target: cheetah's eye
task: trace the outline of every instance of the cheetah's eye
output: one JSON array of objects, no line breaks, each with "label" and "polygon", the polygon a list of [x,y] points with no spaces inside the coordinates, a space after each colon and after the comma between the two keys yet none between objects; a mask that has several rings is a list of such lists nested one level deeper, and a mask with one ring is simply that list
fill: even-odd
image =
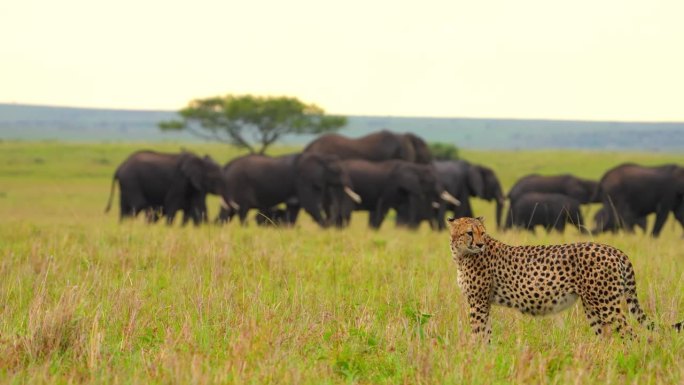
[{"label": "cheetah's eye", "polygon": [[473,232],[470,230],[466,232],[467,235],[471,237],[473,236]]}]

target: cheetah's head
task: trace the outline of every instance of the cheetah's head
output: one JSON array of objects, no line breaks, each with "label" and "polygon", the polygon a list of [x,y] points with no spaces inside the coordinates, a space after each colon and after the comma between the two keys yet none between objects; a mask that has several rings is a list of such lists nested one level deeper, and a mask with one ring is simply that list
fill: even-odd
[{"label": "cheetah's head", "polygon": [[481,217],[475,218],[464,217],[456,219],[454,218],[449,218],[451,243],[452,250],[459,252],[461,254],[473,254],[482,252],[485,248],[485,238],[486,231],[483,223],[485,218]]}]

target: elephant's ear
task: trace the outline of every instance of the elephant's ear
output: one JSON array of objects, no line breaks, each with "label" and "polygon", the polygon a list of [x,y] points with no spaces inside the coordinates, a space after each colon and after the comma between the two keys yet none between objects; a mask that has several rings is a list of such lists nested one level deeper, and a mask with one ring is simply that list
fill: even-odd
[{"label": "elephant's ear", "polygon": [[489,200],[490,199],[495,199],[500,200],[503,196],[503,194],[500,183],[494,172],[490,169],[486,167],[479,167],[484,181],[484,198]]},{"label": "elephant's ear", "polygon": [[191,154],[186,154],[181,161],[180,168],[182,174],[189,179],[190,183],[198,190],[204,190],[204,186],[203,182],[205,177],[205,172],[204,165],[202,160],[196,156]]},{"label": "elephant's ear", "polygon": [[426,164],[430,163],[433,159],[432,154],[426,142],[420,137],[412,133],[407,133],[406,136],[410,142],[412,147],[416,163]]},{"label": "elephant's ear", "polygon": [[484,197],[485,191],[485,185],[482,173],[478,166],[470,166],[468,170],[468,184],[471,194],[478,197]]},{"label": "elephant's ear", "polygon": [[401,159],[410,162],[416,162],[416,155],[414,145],[411,139],[410,134],[399,134],[398,137],[400,144],[400,150],[399,159]]}]

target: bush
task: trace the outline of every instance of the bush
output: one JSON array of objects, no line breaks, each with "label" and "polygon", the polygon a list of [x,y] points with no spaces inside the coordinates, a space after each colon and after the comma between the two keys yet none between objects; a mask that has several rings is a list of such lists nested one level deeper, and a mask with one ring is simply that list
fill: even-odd
[{"label": "bush", "polygon": [[438,142],[433,142],[429,144],[430,150],[435,160],[459,160],[459,152],[458,148],[454,145],[450,143]]}]

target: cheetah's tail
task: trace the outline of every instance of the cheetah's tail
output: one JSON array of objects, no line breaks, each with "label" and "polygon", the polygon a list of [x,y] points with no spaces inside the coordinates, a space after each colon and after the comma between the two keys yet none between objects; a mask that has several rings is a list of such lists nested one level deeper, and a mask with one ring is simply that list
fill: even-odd
[{"label": "cheetah's tail", "polygon": [[[635,316],[638,322],[650,330],[654,330],[654,322],[650,321],[641,308],[637,299],[636,290],[636,283],[635,276],[632,264],[625,255],[623,255],[622,274],[625,287],[625,296],[629,312]],[[677,332],[681,332],[684,328],[684,321],[682,321],[672,325],[672,326]]]},{"label": "cheetah's tail", "polygon": [[627,256],[623,254],[622,257],[622,273],[623,283],[625,288],[624,292],[629,312],[636,317],[637,321],[642,325],[646,326],[647,329],[652,330],[654,327],[654,323],[650,321],[642,309],[637,299],[636,286],[636,282],[633,267]]}]

